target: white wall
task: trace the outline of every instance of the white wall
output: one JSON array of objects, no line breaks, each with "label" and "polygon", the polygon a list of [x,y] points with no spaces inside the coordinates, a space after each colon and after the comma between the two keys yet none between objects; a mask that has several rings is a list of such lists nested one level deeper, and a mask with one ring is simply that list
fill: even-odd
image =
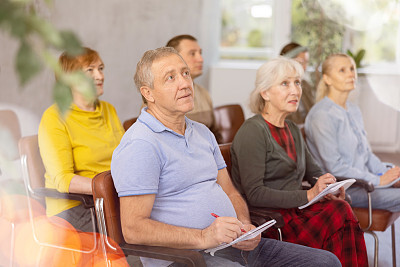
[{"label": "white wall", "polygon": [[360,76],[359,81],[359,86],[358,90],[360,90],[358,102],[364,118],[365,129],[372,147],[375,151],[386,152],[400,152],[400,92],[399,88],[400,80],[400,74],[374,74],[370,73]]},{"label": "white wall", "polygon": [[[117,0],[109,1],[87,0],[54,0],[54,4],[51,8],[38,4],[39,11],[58,28],[74,30],[85,45],[98,50],[105,63],[105,93],[102,98],[115,106],[122,121],[138,115],[141,104],[141,98],[133,83],[133,76],[137,62],[146,50],[162,46],[172,37],[178,34],[188,33],[197,37],[202,48],[205,61],[205,72],[195,81],[209,88],[215,106],[239,102],[245,109],[246,117],[252,115],[247,107],[248,96],[254,85],[255,71],[262,63],[236,64],[218,63],[219,24],[220,18],[219,0]],[[358,91],[356,98],[363,112],[366,128],[372,146],[378,150],[393,150],[400,151],[400,115],[392,108],[378,101],[380,99],[399,109],[400,105],[399,74],[383,74],[370,73],[367,79],[360,78],[362,91]],[[51,71],[44,71],[25,87],[20,88],[14,70],[14,59],[18,46],[6,33],[0,32],[0,107],[17,105],[31,112],[32,117],[25,116],[26,120],[33,121],[32,116],[39,118],[45,109],[52,104],[52,88],[54,77]],[[276,16],[277,34],[274,38],[275,51],[290,39],[290,19],[286,16]],[[287,14],[290,9],[290,0],[277,1],[277,12]]]},{"label": "white wall", "polygon": [[[37,4],[41,13],[59,29],[69,29],[75,32],[85,45],[98,51],[106,66],[105,71],[105,92],[102,99],[111,103],[115,106],[122,121],[138,115],[141,104],[141,98],[134,85],[133,76],[137,62],[145,51],[165,45],[170,38],[179,34],[190,34],[198,38],[200,43],[204,50],[205,65],[216,59],[216,49],[218,33],[215,29],[219,19],[219,1],[211,0],[147,0],[143,1],[121,0],[106,1],[90,0],[54,0],[53,6],[49,8],[41,4]],[[48,70],[43,72],[22,89],[19,85],[14,70],[14,57],[18,48],[16,42],[4,33],[0,31],[0,102],[22,106],[32,111],[36,116],[40,117],[44,110],[52,104],[52,87],[54,79],[52,72]],[[207,67],[205,74],[196,81],[207,86],[208,80]]]}]

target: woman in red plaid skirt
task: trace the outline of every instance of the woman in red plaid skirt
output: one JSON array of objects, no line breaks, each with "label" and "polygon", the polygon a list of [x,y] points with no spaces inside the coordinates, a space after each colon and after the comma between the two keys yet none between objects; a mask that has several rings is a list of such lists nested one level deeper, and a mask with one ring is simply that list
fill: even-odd
[{"label": "woman in red plaid skirt", "polygon": [[[286,225],[282,228],[283,240],[285,241],[330,251],[336,255],[344,266],[368,266],[368,262],[363,232],[360,228],[358,221],[348,203],[344,200],[345,192],[342,187],[338,195],[327,195],[324,200],[311,205],[303,209],[298,208],[310,201],[325,188],[330,184],[336,182],[335,177],[329,173],[324,174],[310,154],[306,146],[299,129],[293,122],[284,119],[290,114],[297,110],[302,92],[301,85],[301,78],[304,72],[300,64],[294,60],[285,58],[277,58],[266,63],[257,70],[256,86],[250,97],[250,107],[256,115],[245,121],[235,136],[231,149],[232,165],[231,176],[239,191],[244,194],[250,206],[276,208],[283,216]],[[308,190],[302,190],[302,182],[305,179],[315,186]],[[265,235],[275,236],[269,230]]]}]

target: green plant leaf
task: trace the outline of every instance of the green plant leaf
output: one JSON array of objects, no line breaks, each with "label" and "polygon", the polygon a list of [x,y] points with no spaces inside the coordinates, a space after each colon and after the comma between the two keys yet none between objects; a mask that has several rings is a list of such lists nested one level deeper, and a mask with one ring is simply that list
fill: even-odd
[{"label": "green plant leaf", "polygon": [[16,69],[19,79],[21,85],[25,85],[29,80],[41,71],[43,67],[40,59],[32,49],[26,42],[22,42],[18,51],[16,58]]},{"label": "green plant leaf", "polygon": [[348,49],[346,52],[347,54],[353,58],[354,58],[354,56],[352,52]]},{"label": "green plant leaf", "polygon": [[96,99],[96,88],[95,88],[93,80],[89,77],[85,75],[82,71],[75,71],[77,72],[68,73],[64,73],[61,78],[65,84],[66,84],[71,88],[73,88],[78,92],[89,102],[94,102]]},{"label": "green plant leaf", "polygon": [[361,63],[361,62],[365,55],[366,51],[365,49],[360,49],[362,50],[359,50],[355,58],[355,61],[359,63]]},{"label": "green plant leaf", "polygon": [[64,83],[59,80],[57,80],[54,85],[53,90],[53,95],[54,101],[58,106],[62,114],[65,114],[66,112],[69,108],[72,102],[72,94],[70,88]]},{"label": "green plant leaf", "polygon": [[28,33],[28,26],[26,22],[26,17],[31,15],[24,13],[23,7],[24,5],[18,3],[2,0],[4,1],[0,1],[0,24],[3,24],[5,29],[9,31],[11,35],[17,37],[21,39],[25,38]]},{"label": "green plant leaf", "polygon": [[52,6],[53,2],[52,0],[45,0],[45,2],[48,6]]},{"label": "green plant leaf", "polygon": [[69,55],[74,56],[78,55],[84,52],[80,41],[75,34],[71,31],[60,31],[60,34],[63,41],[63,45],[59,48],[67,52]]},{"label": "green plant leaf", "polygon": [[15,9],[13,5],[7,1],[0,1],[0,23],[6,22],[11,20],[14,15],[15,11]]},{"label": "green plant leaf", "polygon": [[39,35],[41,36],[42,40],[55,47],[58,48],[62,46],[63,41],[59,32],[58,31],[51,23],[36,16],[31,16],[28,21],[29,24],[32,29],[36,30]]}]

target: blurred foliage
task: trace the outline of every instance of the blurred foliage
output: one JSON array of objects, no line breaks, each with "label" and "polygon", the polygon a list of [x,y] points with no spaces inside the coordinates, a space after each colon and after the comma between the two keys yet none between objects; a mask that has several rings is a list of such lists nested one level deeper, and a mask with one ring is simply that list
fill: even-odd
[{"label": "blurred foliage", "polygon": [[247,38],[247,42],[249,47],[264,47],[263,40],[263,34],[261,30],[259,29],[252,29],[248,34]]},{"label": "blurred foliage", "polygon": [[[339,53],[342,49],[342,43],[345,27],[329,19],[324,13],[317,0],[293,0],[292,5],[292,40],[304,46],[308,47],[310,55],[310,65],[316,68],[314,82],[318,82],[320,77],[319,68],[325,58],[332,53]],[[332,8],[337,8],[340,13],[341,6],[332,6]]]},{"label": "blurred foliage", "polygon": [[365,55],[366,51],[365,49],[361,49],[355,54],[348,49],[346,53],[354,59],[356,66],[356,68],[360,68],[362,67],[361,62],[363,59]]},{"label": "blurred foliage", "polygon": [[[222,8],[221,13],[221,36],[220,43],[221,47],[233,48],[242,51],[247,48],[268,48],[272,46],[273,42],[272,34],[274,30],[273,20],[272,17],[254,17],[251,13],[251,8],[256,5],[263,4],[268,4],[264,1],[252,0],[222,0],[221,3]],[[230,55],[227,58],[233,59],[238,57]],[[251,56],[244,56],[244,59],[251,59]],[[265,61],[265,54],[263,58]]]},{"label": "blurred foliage", "polygon": [[[73,32],[56,29],[51,23],[40,16],[35,8],[37,1],[29,0],[0,0],[0,30],[6,32],[19,43],[19,47],[15,61],[16,72],[22,87],[28,83],[34,77],[42,71],[44,67],[48,67],[52,69],[58,78],[53,88],[53,94],[55,102],[59,105],[60,109],[63,113],[67,110],[72,100],[71,92],[70,88],[76,88],[87,97],[88,101],[95,99],[95,88],[91,79],[85,76],[83,72],[69,73],[64,73],[57,62],[57,58],[50,52],[56,50],[63,52],[64,51],[73,56],[82,52],[81,42]],[[44,5],[51,5],[52,0],[45,0]]]}]

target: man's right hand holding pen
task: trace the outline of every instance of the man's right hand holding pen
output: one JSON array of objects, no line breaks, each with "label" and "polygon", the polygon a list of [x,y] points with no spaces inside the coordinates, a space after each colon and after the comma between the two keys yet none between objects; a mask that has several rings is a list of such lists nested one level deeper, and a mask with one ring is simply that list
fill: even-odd
[{"label": "man's right hand holding pen", "polygon": [[[202,238],[206,248],[212,248],[222,244],[223,243],[229,243],[242,235],[243,233],[242,229],[247,232],[257,227],[250,224],[244,224],[236,218],[232,217],[217,217],[212,224],[208,227],[202,230]],[[236,248],[242,250],[250,251],[256,248],[261,239],[261,234],[256,237],[245,241],[239,242],[232,246]]]}]

